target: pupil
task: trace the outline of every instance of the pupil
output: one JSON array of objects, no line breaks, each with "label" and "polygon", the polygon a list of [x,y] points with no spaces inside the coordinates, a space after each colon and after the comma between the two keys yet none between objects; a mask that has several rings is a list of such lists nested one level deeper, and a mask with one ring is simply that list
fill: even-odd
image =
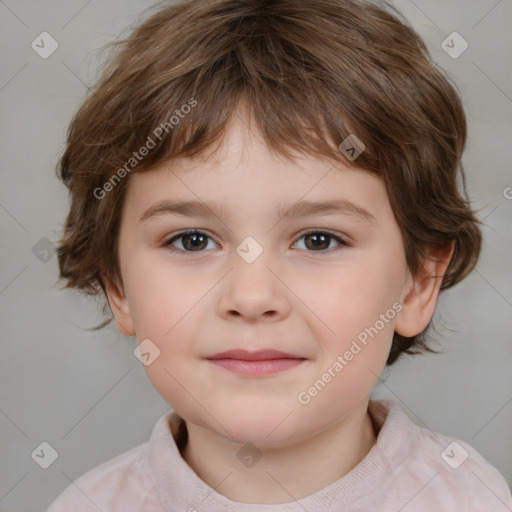
[{"label": "pupil", "polygon": [[313,234],[315,235],[310,235],[310,239],[314,240],[313,241],[313,245],[316,247],[318,247],[325,243],[327,237],[325,235],[321,234]]},{"label": "pupil", "polygon": [[195,234],[191,234],[186,237],[191,243],[192,247],[196,248],[200,246],[204,241],[204,237],[201,235]]}]

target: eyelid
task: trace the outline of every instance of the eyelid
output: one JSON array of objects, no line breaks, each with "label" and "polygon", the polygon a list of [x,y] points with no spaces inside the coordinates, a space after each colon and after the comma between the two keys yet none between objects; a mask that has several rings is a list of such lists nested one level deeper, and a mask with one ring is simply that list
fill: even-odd
[{"label": "eyelid", "polygon": [[295,235],[295,239],[299,239],[308,234],[327,234],[334,238],[340,239],[345,245],[350,245],[351,239],[346,235],[330,229],[324,228],[309,228],[302,231]]},{"label": "eyelid", "polygon": [[191,228],[179,231],[166,237],[161,245],[168,246],[172,242],[184,236],[189,235],[203,235],[217,243],[214,236],[211,235],[208,231],[201,228]]}]

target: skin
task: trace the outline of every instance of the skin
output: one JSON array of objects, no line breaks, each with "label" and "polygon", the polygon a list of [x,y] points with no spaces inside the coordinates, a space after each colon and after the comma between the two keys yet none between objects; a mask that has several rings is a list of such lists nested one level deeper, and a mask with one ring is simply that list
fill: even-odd
[{"label": "skin", "polygon": [[[121,283],[107,284],[107,296],[120,332],[136,336],[139,343],[148,338],[160,349],[160,355],[144,369],[155,389],[187,423],[189,440],[181,455],[197,474],[219,493],[239,503],[278,504],[309,496],[349,473],[369,452],[378,436],[367,410],[370,393],[384,368],[394,331],[410,337],[424,331],[435,309],[442,277],[454,249],[432,252],[419,276],[411,276],[406,263],[403,242],[382,181],[362,170],[296,153],[292,162],[269,151],[247,116],[240,113],[233,117],[219,151],[202,158],[177,160],[144,173],[131,175],[124,205],[119,240]],[[206,356],[236,348],[251,350],[271,348],[307,358],[300,366],[272,375],[256,378],[236,375],[209,362]],[[396,302],[403,307],[325,387],[305,405],[297,399],[299,392],[308,390],[366,328],[372,326]],[[369,211],[376,219],[371,223],[353,215],[337,213],[279,220],[274,211],[279,202],[318,201],[343,198]],[[205,200],[222,204],[230,216],[186,217],[168,214],[138,221],[144,212],[158,201],[170,199]],[[248,235],[254,238],[264,251],[254,262],[248,264],[235,250]],[[189,237],[175,239],[171,246],[164,244],[175,235],[194,227],[208,236],[195,252]],[[261,458],[252,468],[243,464],[236,453],[248,442],[256,446]],[[346,246],[329,237],[318,249],[305,234],[314,228],[346,239]]]}]

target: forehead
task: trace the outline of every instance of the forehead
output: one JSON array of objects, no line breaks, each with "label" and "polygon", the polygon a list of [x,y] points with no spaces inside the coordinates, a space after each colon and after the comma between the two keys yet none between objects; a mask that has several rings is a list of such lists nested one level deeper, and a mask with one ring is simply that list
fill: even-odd
[{"label": "forehead", "polygon": [[[304,213],[305,202],[310,204],[309,212],[314,213],[314,203],[324,202],[352,204],[364,215],[363,211],[376,218],[389,208],[385,186],[381,179],[362,169],[292,150],[292,159],[274,152],[269,148],[260,135],[244,118],[234,116],[219,146],[208,150],[196,157],[173,159],[151,170],[131,175],[125,202],[130,204],[130,211],[142,216],[153,206],[165,202],[195,202],[195,212],[200,213],[202,203],[209,203],[212,214],[228,218],[246,212],[254,217],[259,211],[281,216],[286,213]],[[190,212],[190,207],[180,205]],[[316,213],[323,213],[321,206]],[[292,206],[300,202],[302,206]]]}]

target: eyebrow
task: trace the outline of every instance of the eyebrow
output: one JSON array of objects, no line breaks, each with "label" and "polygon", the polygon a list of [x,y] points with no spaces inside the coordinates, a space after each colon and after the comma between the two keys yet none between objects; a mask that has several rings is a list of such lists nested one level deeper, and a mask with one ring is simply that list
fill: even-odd
[{"label": "eyebrow", "polygon": [[[280,220],[284,219],[319,215],[340,214],[353,216],[361,220],[375,224],[377,223],[376,218],[366,209],[346,199],[315,202],[301,200],[294,203],[283,203],[279,204],[276,210],[277,215]],[[190,200],[164,200],[155,204],[143,213],[139,220],[140,222],[145,221],[151,218],[167,215],[177,215],[189,217],[207,217],[213,215],[220,218],[230,218],[226,210],[224,205],[206,201]]]}]

